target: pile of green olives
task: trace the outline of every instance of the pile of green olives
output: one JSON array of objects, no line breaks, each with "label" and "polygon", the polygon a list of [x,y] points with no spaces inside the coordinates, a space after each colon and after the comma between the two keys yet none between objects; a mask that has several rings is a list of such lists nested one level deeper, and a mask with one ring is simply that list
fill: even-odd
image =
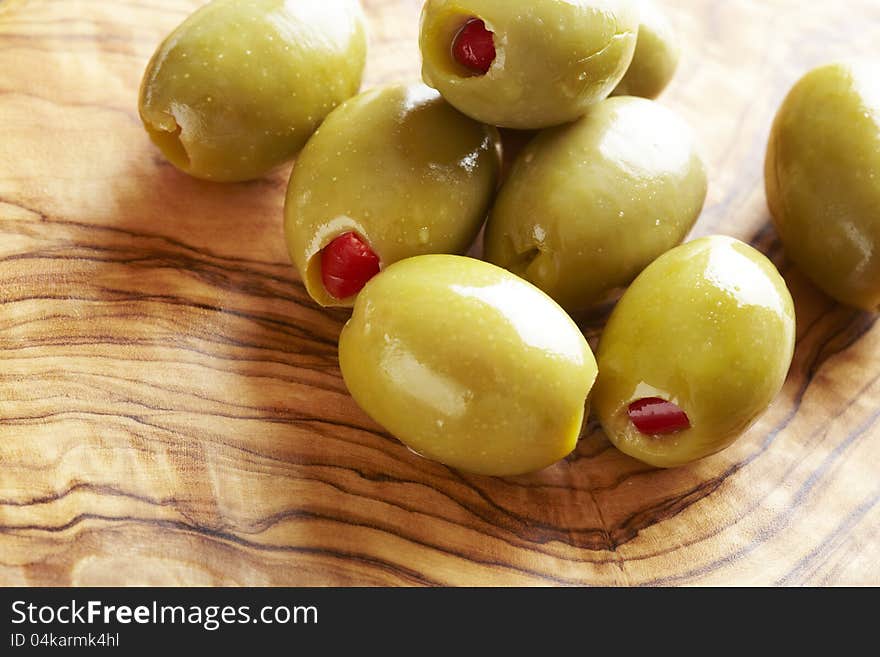
[{"label": "pile of green olives", "polygon": [[[341,373],[351,394],[365,412],[415,452],[455,469],[482,475],[509,476],[534,472],[565,458],[575,447],[591,407],[612,443],[625,453],[655,467],[677,467],[716,453],[738,439],[771,405],[785,382],[794,355],[796,319],[792,297],[778,269],[752,246],[721,234],[683,243],[702,213],[708,190],[707,170],[690,126],[655,100],[671,82],[681,58],[671,21],[650,0],[425,0],[419,27],[423,83],[393,83],[359,92],[366,55],[365,19],[356,0],[213,0],[186,20],[162,43],[146,69],[140,93],[140,115],[151,138],[176,168],[216,183],[253,179],[296,157],[285,198],[284,231],[291,258],[315,303],[354,309],[338,340]],[[789,257],[834,298],[860,308],[880,311],[880,75],[865,65],[837,64],[812,71],[791,91],[774,123],[766,160],[766,188],[771,212]],[[569,313],[578,313],[616,302],[595,354]],[[538,131],[503,178],[501,129]],[[484,228],[484,261],[465,256]]]}]

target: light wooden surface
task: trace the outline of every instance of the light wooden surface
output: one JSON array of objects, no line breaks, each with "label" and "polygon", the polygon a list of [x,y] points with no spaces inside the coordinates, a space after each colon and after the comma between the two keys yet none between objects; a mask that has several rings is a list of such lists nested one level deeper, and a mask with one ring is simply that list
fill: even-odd
[{"label": "light wooden surface", "polygon": [[[723,232],[747,239],[769,253],[785,273],[797,303],[799,345],[789,381],[777,403],[747,436],[723,454],[675,471],[654,471],[616,452],[593,424],[572,458],[534,476],[505,480],[465,476],[416,458],[367,419],[347,395],[338,371],[335,346],[345,313],[320,311],[308,299],[286,257],[280,224],[286,170],[257,183],[223,187],[191,180],[167,165],[149,143],[136,114],[136,90],[147,59],[164,34],[201,2],[193,0],[0,0],[0,583],[8,585],[206,584],[255,585],[880,584],[880,333],[875,317],[839,307],[821,295],[786,263],[768,221],[761,176],[764,146],[773,114],[786,90],[807,67],[832,59],[861,54],[880,62],[880,5],[874,0],[805,3],[800,0],[666,0],[685,45],[679,76],[662,101],[682,113],[699,133],[711,174],[710,198],[696,234]],[[368,84],[418,75],[417,0],[366,0],[373,35]],[[602,317],[583,320],[591,340],[597,336]]]}]

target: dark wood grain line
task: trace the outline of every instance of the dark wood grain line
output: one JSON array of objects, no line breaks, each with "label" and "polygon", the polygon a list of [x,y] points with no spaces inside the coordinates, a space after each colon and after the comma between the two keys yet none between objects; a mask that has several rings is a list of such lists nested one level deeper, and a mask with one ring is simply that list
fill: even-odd
[{"label": "dark wood grain line", "polygon": [[[118,392],[122,401],[154,411],[180,412],[231,419],[257,419],[271,421],[278,419],[323,419],[323,416],[307,416],[298,414],[294,417],[290,410],[274,406],[261,406],[238,403],[232,400],[209,396],[187,388],[167,383],[161,385],[142,379],[137,379],[116,374],[84,372],[71,369],[57,371],[49,370],[43,372],[47,375],[56,374],[66,379],[77,377],[90,388],[110,392],[119,389],[111,385],[106,389],[95,385],[95,381],[114,383],[119,382],[130,384],[134,387],[150,389],[157,393],[169,391],[176,395],[174,406],[161,407],[146,403],[141,397],[127,399]],[[254,413],[263,413],[259,415],[237,415],[229,412],[197,410],[180,406],[180,399],[189,398]],[[343,390],[336,389],[331,392],[345,394]],[[254,378],[268,378],[258,376]]]},{"label": "dark wood grain line", "polygon": [[21,533],[31,531],[54,534],[63,533],[89,521],[105,522],[111,524],[128,523],[193,534],[206,539],[234,545],[258,552],[275,553],[301,553],[334,558],[366,564],[391,573],[400,578],[421,585],[436,586],[440,583],[427,578],[423,574],[395,563],[363,553],[302,546],[263,544],[248,540],[236,535],[178,521],[124,516],[116,517],[93,513],[81,513],[62,525],[52,526],[31,525],[11,526],[0,525],[0,534]]},{"label": "dark wood grain line", "polygon": [[[467,512],[485,523],[487,529],[482,531],[487,537],[502,541],[512,546],[521,548],[532,543],[519,531],[510,531],[508,536],[502,535],[491,521],[492,517],[488,517],[483,513],[442,490],[437,489],[436,491]],[[314,462],[304,463],[299,459],[296,465],[306,465],[312,468],[316,467],[335,468],[353,472],[366,479],[386,481],[392,481],[396,483],[422,487],[426,485],[420,481],[402,479],[388,476],[376,477],[367,477],[362,471],[332,463]],[[413,507],[396,503],[390,500],[377,497],[372,498],[408,512],[418,513],[458,526],[466,530],[481,531],[479,528],[448,517],[432,513]],[[345,488],[333,481],[325,478],[294,476],[295,480],[309,480],[333,487],[344,493],[358,495],[353,491]],[[262,519],[248,531],[259,533],[266,530],[274,521],[270,519]],[[261,452],[256,453],[263,459],[272,459],[271,455]],[[607,530],[594,530],[590,529],[586,531],[607,534]],[[407,535],[406,539],[416,541],[418,537]],[[604,543],[598,539],[594,544],[600,546]],[[524,526],[528,524],[528,519],[522,519]],[[14,423],[20,418],[10,418]],[[285,515],[294,512],[285,510]],[[387,530],[394,534],[394,528]],[[133,416],[125,416],[131,420]],[[315,421],[326,422],[322,419]],[[462,553],[461,558],[466,558]]]},{"label": "dark wood grain line", "polygon": [[[317,462],[298,459],[296,465],[311,467],[332,468],[352,472],[360,477],[373,481],[391,482],[422,487],[426,485],[423,482],[392,477],[387,475],[371,476],[358,469],[339,465],[338,463]],[[372,498],[410,512],[418,512],[466,529],[479,531],[479,529],[444,516],[428,513],[415,507],[403,506],[392,501],[376,496]],[[484,532],[488,537],[498,539],[518,548],[528,544],[521,535],[513,531],[508,538],[489,532]],[[320,478],[293,476],[297,480],[311,480],[334,487],[347,494],[357,495],[357,493],[344,488],[332,480]],[[444,491],[437,489],[437,493],[442,495],[454,503],[475,516],[481,516],[471,506],[464,503]],[[278,460],[271,455],[261,452],[255,453],[263,460]],[[496,529],[491,523],[487,523],[487,528]]]},{"label": "dark wood grain line", "polygon": [[[267,325],[295,337],[306,339],[335,348],[337,344],[335,339],[314,333],[297,323],[266,314],[259,314],[192,300],[178,295],[162,294],[144,294],[98,286],[89,286],[97,292],[102,292],[103,296],[88,296],[81,294],[34,294],[8,295],[1,300],[4,304],[32,301],[116,303],[123,302],[141,302],[160,303],[170,306],[187,308],[236,317],[254,322],[259,325]],[[253,348],[259,347],[228,336],[223,336],[223,342],[235,346]],[[108,299],[106,295],[114,295],[116,299]],[[104,336],[106,340],[112,336]]]},{"label": "dark wood grain line", "polygon": [[[338,375],[338,367],[334,364],[324,368],[312,367],[302,362],[281,360],[267,357],[245,356],[238,357],[226,352],[213,353],[177,344],[170,347],[159,340],[127,340],[85,341],[79,344],[73,341],[41,341],[37,344],[26,344],[13,347],[0,344],[3,352],[27,351],[49,347],[94,346],[115,346],[164,347],[174,351],[200,355],[210,359],[256,366],[271,364],[293,369],[294,375],[284,375],[275,373],[232,370],[203,361],[186,361],[178,359],[174,360],[158,357],[146,359],[129,354],[116,357],[91,353],[85,354],[90,360],[107,361],[118,363],[139,362],[160,365],[188,365],[221,373],[234,375],[252,379],[262,379],[311,387],[325,392],[347,394],[347,390]],[[297,371],[304,371],[323,376],[328,382],[323,382],[296,376]],[[52,359],[49,355],[24,356],[16,354],[14,359],[39,361]],[[4,379],[6,375],[0,374],[0,380]]]},{"label": "dark wood grain line", "polygon": [[[99,234],[116,235],[147,240],[153,240],[195,255],[217,261],[278,268],[289,272],[292,266],[287,262],[277,262],[217,253],[206,247],[197,247],[165,234],[134,230],[119,226],[101,225],[50,216],[34,208],[0,196],[0,203],[19,208],[40,218],[39,221],[20,219],[0,224],[0,229],[6,232],[6,227],[12,224],[22,224],[36,229],[51,225],[79,230],[86,234]],[[196,183],[222,191],[224,187],[215,183],[197,181]],[[252,181],[248,183],[237,183],[236,186],[245,186],[265,183],[265,181]]]},{"label": "dark wood grain line", "polygon": [[[294,279],[292,266],[258,261],[249,262],[210,255],[190,248],[179,248],[180,252],[172,250],[161,250],[154,247],[144,248],[114,244],[106,245],[76,241],[66,243],[59,247],[12,254],[0,258],[0,262],[14,262],[20,260],[44,259],[49,260],[76,260],[112,263],[130,265],[144,265],[151,268],[177,268],[187,271],[193,265],[210,270],[225,271],[232,273],[245,274],[288,286],[299,283]],[[119,255],[102,257],[83,255],[78,250]],[[254,266],[282,270],[283,274],[272,274],[253,268]],[[129,234],[130,238],[152,240],[156,238],[146,235]]]},{"label": "dark wood grain line", "polygon": [[[120,337],[97,333],[80,336],[69,335],[62,337],[31,339],[26,342],[18,341],[16,345],[4,345],[3,350],[11,352],[53,347],[96,346],[106,345],[119,346],[162,347],[171,348],[201,355],[214,359],[240,361],[252,361],[309,368],[298,361],[294,363],[283,360],[272,360],[255,354],[253,358],[235,358],[227,354],[223,356],[180,343],[170,344],[164,342],[131,337]],[[187,339],[197,340],[202,343],[240,348],[244,350],[265,351],[291,356],[308,357],[327,362],[324,368],[312,367],[311,371],[323,374],[334,374],[338,372],[338,365],[335,353],[317,348],[304,346],[300,350],[297,342],[285,348],[240,340],[216,340],[207,335],[193,333],[182,336]],[[115,317],[124,317],[136,320],[152,319],[152,316],[144,313],[120,313]],[[132,359],[112,358],[117,361]],[[38,319],[27,323],[36,323]]]},{"label": "dark wood grain line", "polygon": [[[148,255],[130,254],[124,257],[104,257],[86,256],[73,252],[50,255],[38,252],[32,252],[0,258],[0,262],[24,262],[26,267],[31,261],[66,262],[112,264],[140,269],[155,270],[176,270],[219,289],[248,295],[253,297],[293,303],[301,302],[301,297],[289,294],[290,288],[302,284],[291,277],[283,279],[256,271],[224,268],[213,265],[206,266],[198,261],[181,258],[163,258],[161,254],[152,253]],[[281,284],[278,289],[256,283],[261,280]],[[228,274],[239,275],[240,280],[236,281]],[[83,245],[75,245],[79,248],[96,248]]]},{"label": "dark wood grain line", "polygon": [[[122,412],[105,412],[94,410],[72,410],[34,414],[30,417],[13,419],[0,418],[0,424],[45,426],[46,420],[62,418],[87,418],[94,416],[102,419],[102,424],[111,419],[127,420],[143,427],[160,432],[160,435],[140,435],[144,441],[159,441],[165,443],[169,442],[161,437],[165,434],[176,437],[190,437],[208,444],[224,447],[253,459],[254,465],[270,462],[286,465],[300,465],[308,463],[299,457],[292,460],[286,459],[279,455],[247,447],[243,441],[230,441],[209,432],[195,433],[184,431],[177,427],[170,427],[157,423],[152,416],[129,414]],[[369,448],[394,461],[399,461],[407,457],[407,452],[401,448],[399,442],[383,433],[348,422],[335,421],[322,417],[320,419],[258,418],[268,423],[296,426],[304,425],[309,426],[324,425],[339,429],[345,429],[364,435],[370,439]],[[344,440],[335,431],[325,436],[337,440]],[[170,441],[175,448],[178,444],[178,440]],[[148,449],[143,452],[151,453]],[[245,420],[255,418],[241,418]]]},{"label": "dark wood grain line", "polygon": [[[594,492],[590,491],[589,495],[600,521],[601,526],[602,538],[606,546],[614,546],[614,541],[610,523],[606,520],[601,505]],[[612,558],[615,562],[624,580],[628,582],[628,577],[626,571],[625,559],[619,553],[616,548],[605,548],[610,552]]]},{"label": "dark wood grain line", "polygon": [[[0,506],[28,507],[55,502],[75,492],[86,491],[118,497],[125,497],[157,506],[172,507],[183,516],[191,520],[183,509],[178,508],[179,500],[174,499],[156,500],[108,486],[78,483],[59,493],[42,496],[25,501],[0,500]],[[396,526],[366,523],[344,515],[311,514],[316,518],[382,531],[430,549],[435,549],[466,560],[475,561],[463,552],[447,549],[425,541],[414,534],[402,533]],[[301,508],[290,508],[258,519],[245,527],[226,523],[220,525],[222,531],[258,535],[287,520],[304,517]],[[376,501],[409,513],[423,515],[467,531],[481,531],[477,527],[458,520],[430,512],[417,506],[398,503],[393,500],[374,497]],[[361,496],[356,492],[330,479],[306,476],[292,476],[295,481],[310,481],[327,486],[347,495]],[[525,543],[515,533],[509,538],[484,532],[487,537],[507,543],[511,547],[522,548]],[[341,469],[363,474],[355,470],[334,464],[320,463],[308,463],[309,468],[320,467]],[[422,482],[396,479],[389,477],[393,482],[425,487]],[[471,512],[469,508],[450,496],[450,500],[465,510]],[[494,565],[491,561],[477,560],[482,565]],[[522,570],[531,576],[541,576],[537,572]],[[10,529],[22,529],[18,526],[5,525]],[[580,559],[562,559],[576,563]],[[569,584],[574,584],[575,580],[564,580]],[[27,529],[37,529],[30,525]]]},{"label": "dark wood grain line", "polygon": [[[54,534],[63,533],[89,521],[101,521],[109,523],[132,523],[182,531],[208,538],[238,545],[257,552],[275,553],[279,552],[310,553],[320,556],[339,556],[372,564],[379,564],[397,574],[422,584],[438,586],[440,582],[426,580],[422,574],[399,564],[362,553],[344,552],[334,549],[260,543],[226,531],[177,521],[154,518],[143,518],[132,516],[110,516],[93,513],[80,513],[61,525],[0,525],[0,534],[18,534],[32,532]],[[582,585],[582,580],[563,578],[496,560],[477,559],[471,554],[444,549],[436,545],[393,534],[398,538],[433,551],[481,565],[516,572],[545,582],[570,586]],[[385,530],[372,524],[339,519],[314,512],[296,510],[289,513],[283,520],[307,520],[325,521],[380,532]]]},{"label": "dark wood grain line", "polygon": [[179,503],[178,499],[172,497],[164,498],[155,498],[137,494],[122,489],[113,485],[98,484],[89,482],[76,482],[59,491],[23,500],[7,499],[0,499],[0,506],[17,507],[39,506],[57,502],[71,495],[82,492],[113,497],[122,497],[155,506],[164,507],[173,507]]},{"label": "dark wood grain line", "polygon": [[383,440],[398,442],[385,435],[351,423],[334,421],[323,416],[319,417],[237,416],[232,415],[192,411],[180,411],[170,408],[153,407],[139,401],[138,404],[153,410],[154,414],[137,414],[121,412],[106,412],[95,410],[78,410],[58,411],[18,416],[5,416],[0,419],[0,425],[6,424],[11,425],[44,424],[45,420],[73,416],[94,416],[125,419],[155,429],[179,435],[186,435],[226,446],[255,456],[278,460],[267,453],[245,448],[239,445],[217,439],[215,435],[207,432],[187,433],[148,421],[155,416],[183,414],[211,417],[221,417],[226,419],[247,421],[254,420],[270,423],[295,426],[302,424],[318,423],[339,428],[344,428],[365,433]]}]

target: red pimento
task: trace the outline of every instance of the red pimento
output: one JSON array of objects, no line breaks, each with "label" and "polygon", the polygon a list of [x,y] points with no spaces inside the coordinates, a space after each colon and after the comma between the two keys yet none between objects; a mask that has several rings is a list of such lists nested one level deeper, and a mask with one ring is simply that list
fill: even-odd
[{"label": "red pimento", "polygon": [[690,428],[690,422],[686,413],[676,404],[660,398],[644,398],[631,403],[628,408],[628,414],[631,421],[640,432],[647,435],[663,435],[670,434]]},{"label": "red pimento", "polygon": [[457,34],[452,45],[453,58],[460,64],[471,71],[484,75],[488,72],[496,56],[493,33],[487,29],[483,20],[476,18],[472,18],[467,21]]},{"label": "red pimento", "polygon": [[338,301],[356,295],[380,270],[380,261],[375,253],[355,232],[349,232],[338,237],[323,249],[321,256],[322,278],[323,284],[328,293]]}]

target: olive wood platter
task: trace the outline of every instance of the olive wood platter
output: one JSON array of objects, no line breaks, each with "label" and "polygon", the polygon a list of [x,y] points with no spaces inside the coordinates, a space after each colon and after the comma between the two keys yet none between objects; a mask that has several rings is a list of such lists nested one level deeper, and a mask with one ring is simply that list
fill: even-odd
[{"label": "olive wood platter", "polygon": [[[770,410],[733,448],[690,466],[661,472],[615,451],[593,420],[571,457],[535,475],[506,479],[469,476],[419,458],[373,423],[348,396],[338,369],[336,343],[347,312],[321,310],[309,299],[288,260],[282,232],[282,205],[289,167],[256,182],[226,186],[197,181],[174,170],[150,143],[137,116],[137,90],[146,62],[164,35],[202,2],[194,0],[0,0],[0,571],[2,585],[880,585],[880,331],[875,316],[835,305],[788,263],[767,215],[762,173],[765,144],[775,110],[794,81],[811,66],[852,55],[880,57],[880,5],[874,0],[847,0],[844,11],[838,4],[784,0],[667,0],[684,48],[679,74],[661,101],[687,119],[697,132],[710,173],[710,195],[694,236],[724,232],[752,243],[770,256],[788,280],[798,312],[797,352],[785,389]],[[418,0],[364,0],[372,30],[366,85],[418,78]],[[577,319],[595,347],[608,309]]]}]

